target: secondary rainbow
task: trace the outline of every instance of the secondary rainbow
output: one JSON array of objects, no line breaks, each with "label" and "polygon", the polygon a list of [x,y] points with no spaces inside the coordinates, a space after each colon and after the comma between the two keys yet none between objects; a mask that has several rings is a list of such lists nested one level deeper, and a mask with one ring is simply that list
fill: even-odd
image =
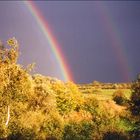
[{"label": "secondary rainbow", "polygon": [[118,29],[113,20],[112,16],[110,12],[107,8],[104,2],[98,2],[99,5],[97,11],[98,9],[98,13],[101,18],[102,23],[105,30],[110,39],[110,41],[112,45],[112,49],[114,50],[115,56],[117,59],[120,65],[121,71],[123,78],[124,81],[131,81],[130,78],[131,76],[130,72],[132,71],[128,61],[126,52],[123,47],[123,45],[124,45],[122,40],[120,36],[121,36],[119,32],[118,33]]},{"label": "secondary rainbow", "polygon": [[35,19],[42,32],[48,41],[50,45],[49,45],[57,62],[60,69],[61,73],[63,79],[61,80],[68,81],[73,81],[72,74],[71,74],[67,64],[64,56],[61,49],[60,48],[57,41],[53,35],[52,35],[51,31],[47,22],[43,17],[38,9],[32,1],[24,1],[24,3],[28,8],[30,12]]}]

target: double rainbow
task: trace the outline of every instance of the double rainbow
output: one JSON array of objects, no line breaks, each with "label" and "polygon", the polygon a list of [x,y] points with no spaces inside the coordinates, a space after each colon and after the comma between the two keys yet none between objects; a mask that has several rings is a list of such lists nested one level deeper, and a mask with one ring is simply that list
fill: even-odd
[{"label": "double rainbow", "polygon": [[[131,69],[130,69],[128,60],[127,59],[126,60],[127,56],[124,49],[123,48],[123,43],[120,37],[120,35],[114,22],[113,23],[112,17],[110,13],[103,2],[98,2],[98,13],[101,18],[103,25],[104,28],[110,38],[110,39],[112,46],[113,51],[114,49],[115,55],[115,56],[120,65],[121,72],[122,78],[125,81],[130,81],[130,73]],[[56,59],[61,72],[62,77],[64,81],[73,81],[72,75],[70,72],[64,56],[61,49],[60,48],[57,41],[50,30],[50,27],[49,27],[47,22],[41,14],[39,10],[32,1],[24,1],[25,4],[28,8],[32,15],[35,19],[42,32],[48,41],[50,45],[49,46],[55,58]]]}]

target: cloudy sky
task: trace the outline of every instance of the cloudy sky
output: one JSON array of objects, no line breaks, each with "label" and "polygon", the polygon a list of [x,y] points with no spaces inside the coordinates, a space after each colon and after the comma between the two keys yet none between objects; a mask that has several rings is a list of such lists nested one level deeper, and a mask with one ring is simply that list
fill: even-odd
[{"label": "cloudy sky", "polygon": [[[133,80],[140,71],[140,1],[112,1],[114,2],[106,1],[67,1],[69,2],[61,1],[35,1],[34,3],[36,7],[40,12],[45,20],[48,24],[51,29],[52,33],[58,42],[64,55],[70,70],[76,83],[86,83],[91,82],[95,80],[103,82],[127,82]],[[46,47],[48,44],[47,40],[44,37],[40,29],[37,25],[32,15],[25,4],[19,1],[0,1],[0,39],[5,42],[9,38],[15,36],[18,40],[20,44],[20,50],[21,54],[19,59],[19,63],[26,66],[28,63],[36,62],[36,66],[35,71],[42,74],[56,77],[61,79],[60,72],[57,67],[56,61],[55,63],[48,47]]]}]

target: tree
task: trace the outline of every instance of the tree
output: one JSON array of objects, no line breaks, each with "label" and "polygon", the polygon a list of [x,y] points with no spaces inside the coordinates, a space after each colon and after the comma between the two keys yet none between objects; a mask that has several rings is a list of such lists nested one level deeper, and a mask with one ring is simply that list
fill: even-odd
[{"label": "tree", "polygon": [[12,38],[7,41],[8,46],[4,46],[1,42],[0,45],[0,117],[0,138],[5,137],[6,137],[10,134],[14,133],[20,125],[22,127],[20,124],[20,118],[27,110],[29,98],[31,98],[31,94],[33,93],[33,88],[32,77],[28,74],[26,70],[22,68],[23,67],[17,64],[16,64],[18,56],[18,46],[19,46],[15,38]]},{"label": "tree", "polygon": [[134,128],[130,133],[133,139],[138,139],[136,140],[140,139],[140,73],[137,77],[137,79],[133,82],[132,86],[132,90],[131,103],[130,107],[132,114],[132,115],[137,116],[137,119],[135,121],[135,126]]},{"label": "tree", "polygon": [[67,114],[68,113],[74,110],[79,110],[82,104],[83,100],[82,94],[79,91],[79,90],[75,84],[71,82],[64,83],[60,81],[55,82],[57,83],[52,84],[52,89],[54,92],[56,96],[57,109],[58,109],[61,115]]},{"label": "tree", "polygon": [[137,79],[133,82],[132,86],[132,90],[131,103],[131,111],[133,115],[140,116],[140,73],[137,77]]}]

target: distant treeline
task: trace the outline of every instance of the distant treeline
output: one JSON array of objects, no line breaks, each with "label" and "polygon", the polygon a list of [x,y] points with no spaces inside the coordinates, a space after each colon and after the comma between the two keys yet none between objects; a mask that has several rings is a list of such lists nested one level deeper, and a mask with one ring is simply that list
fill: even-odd
[{"label": "distant treeline", "polygon": [[92,88],[93,90],[93,88],[96,89],[131,89],[132,83],[133,82],[129,83],[104,83],[96,81],[91,82],[93,83],[85,84],[80,84],[76,85],[80,88],[78,89],[85,89],[83,88],[90,89]]}]

